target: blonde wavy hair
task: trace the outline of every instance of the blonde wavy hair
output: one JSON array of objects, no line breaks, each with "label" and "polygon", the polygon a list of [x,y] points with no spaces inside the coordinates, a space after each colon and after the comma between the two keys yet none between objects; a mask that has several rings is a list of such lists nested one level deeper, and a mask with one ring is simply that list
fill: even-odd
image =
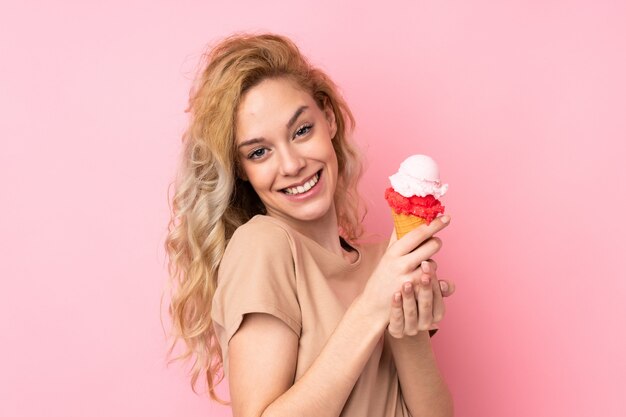
[{"label": "blonde wavy hair", "polygon": [[[265,208],[249,183],[237,177],[237,158],[234,144],[236,113],[243,94],[267,78],[286,77],[311,94],[320,108],[331,106],[336,117],[337,131],[333,145],[338,159],[339,177],[334,199],[337,212],[340,235],[348,241],[356,241],[362,234],[362,222],[366,210],[356,189],[362,170],[358,150],[347,138],[354,128],[354,118],[335,85],[325,73],[311,65],[290,39],[274,34],[237,34],[223,40],[203,56],[201,69],[190,91],[189,103],[190,123],[183,137],[183,147],[175,184],[175,193],[170,205],[171,215],[165,244],[170,278],[169,311],[172,322],[168,355],[171,361],[192,359],[191,386],[196,393],[196,383],[202,373],[206,378],[210,397],[223,404],[214,390],[224,377],[222,356],[210,315],[213,297],[217,284],[217,273],[225,248],[235,229],[258,214],[265,214]],[[171,359],[175,347],[182,341],[186,350],[181,354]]]}]

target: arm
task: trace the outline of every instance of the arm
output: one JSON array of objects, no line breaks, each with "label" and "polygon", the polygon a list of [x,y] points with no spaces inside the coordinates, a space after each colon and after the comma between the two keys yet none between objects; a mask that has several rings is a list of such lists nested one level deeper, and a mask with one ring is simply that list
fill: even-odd
[{"label": "arm", "polygon": [[234,417],[261,416],[338,416],[371,353],[383,334],[386,324],[384,316],[372,317],[358,298],[348,310],[318,357],[304,375],[294,385],[293,381],[297,357],[298,337],[286,325],[276,318],[265,314],[247,314],[242,327],[230,341],[230,386]]},{"label": "arm", "polygon": [[450,392],[438,369],[430,341],[430,337],[427,331],[423,331],[414,336],[410,336],[399,339],[387,336],[386,339],[393,355],[396,366],[404,400],[413,417],[432,416],[453,416],[453,404]]},{"label": "arm", "polygon": [[[396,294],[392,311],[392,322],[385,342],[391,351],[396,367],[404,399],[413,417],[430,416],[453,416],[453,403],[451,394],[438,369],[430,341],[430,336],[427,330],[432,322],[439,322],[443,316],[442,291],[436,277],[436,264],[432,261],[423,263],[422,272],[419,285],[415,293],[412,287],[404,289],[401,303],[397,299],[400,294]],[[443,295],[448,296],[454,292],[454,285],[446,284],[446,290]],[[419,312],[415,302],[418,298]]]}]

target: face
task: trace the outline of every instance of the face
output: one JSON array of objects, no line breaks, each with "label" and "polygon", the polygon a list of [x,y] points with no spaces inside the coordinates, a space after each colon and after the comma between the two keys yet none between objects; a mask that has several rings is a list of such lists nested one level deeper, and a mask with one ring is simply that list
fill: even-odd
[{"label": "face", "polygon": [[236,120],[236,146],[241,169],[240,176],[251,184],[266,208],[268,215],[280,218],[289,223],[298,224],[313,222],[335,215],[334,198],[338,172],[337,158],[331,143],[337,130],[334,114],[330,108],[320,109],[312,97],[287,78],[266,79],[248,91],[242,98]]}]

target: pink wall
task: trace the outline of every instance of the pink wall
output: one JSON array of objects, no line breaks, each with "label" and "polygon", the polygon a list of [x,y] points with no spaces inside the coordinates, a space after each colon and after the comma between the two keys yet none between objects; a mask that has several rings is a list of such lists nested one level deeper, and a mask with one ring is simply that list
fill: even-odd
[{"label": "pink wall", "polygon": [[459,416],[626,416],[625,280],[626,176],[620,163],[626,155],[626,54],[625,5],[616,1],[470,1],[386,2],[384,7],[356,1],[277,2],[123,1],[103,2],[17,2],[0,10],[0,136],[0,173],[4,179],[0,223],[2,249],[0,416],[230,416],[227,410],[191,393],[181,366],[164,367],[165,344],[159,320],[159,298],[166,278],[163,242],[167,218],[166,187],[172,177],[186,117],[183,112],[191,75],[205,43],[237,30],[271,30],[292,36],[309,56],[327,70],[343,88],[358,120],[357,140],[367,149],[369,167],[362,190],[370,202],[369,229],[387,236],[391,225],[382,196],[387,177],[404,157],[417,151],[435,156],[450,187],[446,202],[454,223],[444,234],[445,247],[439,259],[441,275],[457,281],[458,289],[435,343],[439,360],[454,393]]}]

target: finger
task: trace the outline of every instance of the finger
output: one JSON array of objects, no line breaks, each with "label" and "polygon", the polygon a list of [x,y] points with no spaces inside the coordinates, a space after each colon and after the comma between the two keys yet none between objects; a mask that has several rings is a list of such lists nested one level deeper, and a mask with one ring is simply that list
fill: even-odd
[{"label": "finger", "polygon": [[418,333],[418,314],[415,296],[414,285],[410,282],[403,283],[402,292],[404,319],[404,335],[413,336]]},{"label": "finger", "polygon": [[[428,330],[433,321],[433,295],[431,279],[431,272],[427,272],[423,270],[417,295],[418,313],[419,314],[418,321],[418,330]],[[426,269],[428,269],[426,262],[425,265]]]},{"label": "finger", "polygon": [[445,312],[445,305],[443,301],[443,297],[436,273],[432,268],[429,262],[424,262],[422,268],[423,270],[426,266],[426,270],[430,270],[432,284],[431,286],[433,293],[433,323],[438,323],[443,319]]},{"label": "finger", "polygon": [[441,291],[443,297],[448,297],[452,295],[455,291],[455,286],[454,282],[445,280],[439,280],[439,284]]},{"label": "finger", "polygon": [[434,259],[428,259],[427,261],[432,268],[433,271],[437,271],[438,267],[438,265]]},{"label": "finger", "polygon": [[402,307],[402,296],[400,292],[395,292],[392,298],[392,303],[390,313],[390,321],[388,326],[388,330],[391,336],[395,338],[399,338],[403,337],[404,325],[404,315]]},{"label": "finger", "polygon": [[440,250],[442,246],[442,241],[437,237],[431,237],[416,249],[410,253],[405,256],[407,268],[412,269],[416,269],[420,266],[422,262],[428,260]]},{"label": "finger", "polygon": [[434,219],[429,225],[424,224],[409,232],[395,243],[393,246],[394,254],[401,256],[410,253],[423,243],[448,225],[450,221],[450,217],[447,214]]},{"label": "finger", "polygon": [[397,235],[395,229],[395,227],[391,234],[389,241],[388,247],[392,246],[398,239],[397,240]]}]

